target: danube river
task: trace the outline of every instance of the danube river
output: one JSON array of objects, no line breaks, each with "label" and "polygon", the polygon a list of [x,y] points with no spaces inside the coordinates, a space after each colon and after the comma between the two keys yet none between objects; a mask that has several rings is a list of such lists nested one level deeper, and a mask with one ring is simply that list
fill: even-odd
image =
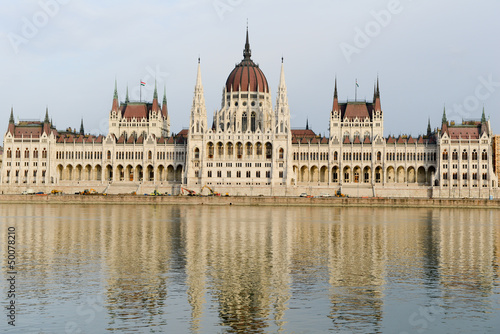
[{"label": "danube river", "polygon": [[[0,205],[0,254],[2,262],[0,331],[22,333],[329,333],[497,333],[500,326],[500,210],[285,207],[186,206],[160,205],[66,205],[35,204],[31,205]],[[7,248],[8,234],[15,231],[15,298],[8,297],[10,279]],[[9,324],[7,305],[15,300],[15,327]]]}]

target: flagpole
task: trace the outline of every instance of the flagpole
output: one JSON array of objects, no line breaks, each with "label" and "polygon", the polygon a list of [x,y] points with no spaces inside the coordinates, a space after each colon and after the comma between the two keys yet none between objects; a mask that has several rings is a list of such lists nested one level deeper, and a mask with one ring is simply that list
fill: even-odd
[{"label": "flagpole", "polygon": [[356,78],[355,87],[355,103],[357,100],[357,91],[358,83],[357,85],[357,80]]}]

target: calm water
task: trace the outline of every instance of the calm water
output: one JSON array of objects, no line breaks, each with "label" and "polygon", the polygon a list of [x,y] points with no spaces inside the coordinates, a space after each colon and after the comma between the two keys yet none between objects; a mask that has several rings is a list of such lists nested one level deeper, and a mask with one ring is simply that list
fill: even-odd
[{"label": "calm water", "polygon": [[[1,293],[2,309],[0,328],[19,333],[237,333],[498,333],[500,329],[500,290],[499,286],[500,210],[418,209],[235,207],[179,206],[138,206],[0,205],[0,255],[2,266]],[[9,226],[16,228],[17,274],[17,313],[15,330],[7,324],[7,256],[5,243]]]}]

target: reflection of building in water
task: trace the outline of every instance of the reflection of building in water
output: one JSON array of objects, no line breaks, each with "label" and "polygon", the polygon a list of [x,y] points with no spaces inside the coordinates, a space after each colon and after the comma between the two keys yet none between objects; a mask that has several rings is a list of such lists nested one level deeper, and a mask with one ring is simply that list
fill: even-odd
[{"label": "reflection of building in water", "polygon": [[206,284],[210,284],[211,296],[219,305],[218,315],[222,326],[227,326],[230,331],[250,331],[259,332],[268,326],[270,320],[274,320],[278,328],[284,324],[283,317],[289,297],[289,283],[288,270],[291,242],[290,228],[286,223],[287,215],[278,215],[270,208],[252,211],[253,215],[250,219],[247,215],[249,211],[230,207],[191,207],[186,209],[186,221],[183,225],[183,237],[186,241],[187,273],[189,301],[191,305],[193,318],[192,329],[197,331],[205,297]]},{"label": "reflection of building in water", "polygon": [[335,330],[352,330],[361,328],[366,332],[375,332],[380,329],[383,312],[383,290],[387,253],[387,243],[388,236],[386,225],[380,224],[378,218],[370,214],[373,209],[359,209],[362,215],[352,215],[352,210],[338,209],[338,217],[333,224],[328,224],[327,238],[329,266],[329,275],[331,307],[331,316]]},{"label": "reflection of building in water", "polygon": [[[498,231],[498,223],[494,217],[495,212],[490,210],[460,210],[444,209],[439,212],[440,224],[434,235],[435,241],[439,246],[439,257],[440,281],[447,301],[455,306],[459,303],[467,307],[473,307],[475,311],[489,309],[489,298],[496,281],[495,264],[497,262],[495,242],[495,235]],[[478,295],[484,295],[484,303],[471,305],[468,293],[475,295],[474,300],[478,301]],[[462,291],[459,297],[453,292],[458,289]]]},{"label": "reflection of building in water", "polygon": [[[123,206],[109,206],[107,230],[102,241],[105,249],[107,275],[106,296],[108,308],[111,317],[125,322],[132,321],[136,318],[151,319],[155,325],[166,325],[166,319],[162,317],[164,307],[168,301],[167,297],[168,273],[172,270],[173,262],[179,262],[174,258],[173,249],[179,250],[180,245],[174,245],[179,236],[178,222],[172,220],[171,217],[179,217],[179,211],[177,207],[169,206],[164,207],[148,206],[138,206],[136,210],[124,209]],[[121,325],[116,322],[115,326]]]}]

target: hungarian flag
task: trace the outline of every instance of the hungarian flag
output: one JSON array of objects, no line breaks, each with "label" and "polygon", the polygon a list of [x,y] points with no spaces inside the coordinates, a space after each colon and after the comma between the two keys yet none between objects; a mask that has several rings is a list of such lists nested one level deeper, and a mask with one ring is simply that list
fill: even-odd
[{"label": "hungarian flag", "polygon": [[141,86],[145,86],[146,84],[146,83],[142,81],[140,82]]},{"label": "hungarian flag", "polygon": [[356,80],[356,87],[359,87],[359,84],[357,82],[357,78]]}]

